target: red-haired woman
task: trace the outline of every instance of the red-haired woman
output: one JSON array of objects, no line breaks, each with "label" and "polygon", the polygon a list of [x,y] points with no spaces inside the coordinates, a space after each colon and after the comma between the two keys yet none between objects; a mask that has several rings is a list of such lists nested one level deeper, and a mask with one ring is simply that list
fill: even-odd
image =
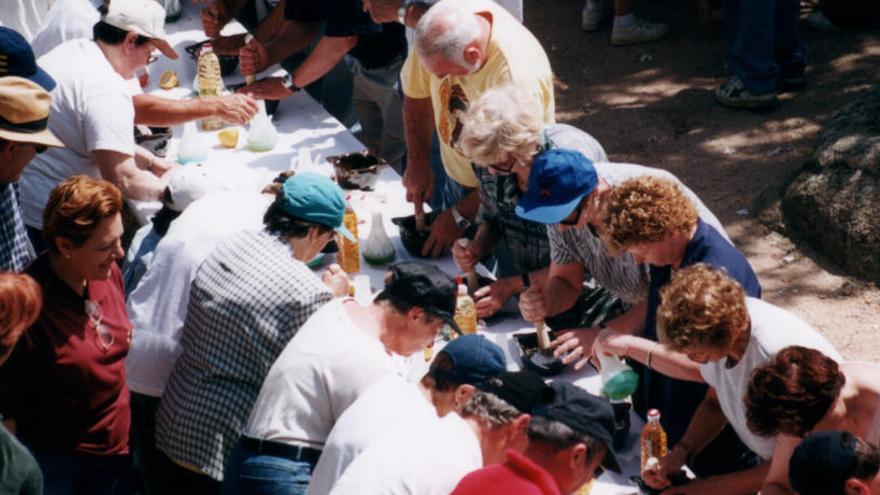
[{"label": "red-haired woman", "polygon": [[36,323],[24,333],[8,362],[0,371],[0,411],[14,422],[20,440],[30,448],[43,468],[45,493],[117,494],[129,490],[129,393],[125,383],[124,360],[129,348],[131,325],[126,314],[121,274],[115,261],[124,255],[120,240],[123,230],[121,219],[122,195],[110,182],[75,175],[52,190],[44,212],[43,235],[49,247],[26,271],[41,285],[45,303]]},{"label": "red-haired woman", "polygon": [[[40,312],[42,299],[39,286],[29,275],[0,272],[0,367],[7,360],[22,333],[36,321]],[[11,493],[27,495],[42,493],[43,478],[39,467],[31,454],[15,438],[7,429],[0,426],[0,493]]]}]

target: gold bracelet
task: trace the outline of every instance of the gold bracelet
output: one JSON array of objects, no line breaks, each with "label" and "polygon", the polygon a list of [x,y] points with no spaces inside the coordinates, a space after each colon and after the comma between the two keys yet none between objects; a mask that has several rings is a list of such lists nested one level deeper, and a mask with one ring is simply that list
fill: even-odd
[{"label": "gold bracelet", "polygon": [[653,369],[651,365],[652,361],[652,358],[654,351],[659,344],[660,346],[659,342],[655,342],[648,352],[646,361],[646,365],[649,369]]}]

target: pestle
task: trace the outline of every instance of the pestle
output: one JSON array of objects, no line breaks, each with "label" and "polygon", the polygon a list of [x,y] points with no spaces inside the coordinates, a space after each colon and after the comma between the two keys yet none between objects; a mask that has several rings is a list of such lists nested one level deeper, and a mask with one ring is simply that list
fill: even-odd
[{"label": "pestle", "polygon": [[425,221],[425,214],[423,208],[423,203],[420,201],[416,201],[414,204],[414,214],[416,229],[416,231],[421,231],[426,230]]},{"label": "pestle", "polygon": [[[551,352],[550,338],[549,337],[548,329],[545,325],[543,320],[534,322],[537,336],[538,348],[541,354],[547,354]],[[531,287],[530,280],[528,273],[524,273],[522,276],[524,287],[529,291]]]},{"label": "pestle", "polygon": [[[252,85],[256,80],[256,74],[244,74],[245,81],[246,85]],[[254,39],[253,35],[248,33],[244,38],[245,46],[249,45]]]},{"label": "pestle", "polygon": [[[475,269],[472,269],[466,272],[468,291],[472,294],[479,289],[479,283],[477,275]],[[463,248],[467,248],[470,242],[470,240],[466,238],[461,238],[457,240],[459,245]]]}]

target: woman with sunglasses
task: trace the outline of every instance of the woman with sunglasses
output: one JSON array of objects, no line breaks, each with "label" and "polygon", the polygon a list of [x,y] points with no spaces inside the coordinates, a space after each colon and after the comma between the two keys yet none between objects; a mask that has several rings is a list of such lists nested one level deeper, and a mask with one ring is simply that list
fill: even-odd
[{"label": "woman with sunglasses", "polygon": [[121,218],[122,194],[110,182],[75,175],[52,190],[44,212],[44,238],[49,247],[25,271],[41,285],[45,303],[35,324],[24,333],[8,362],[0,371],[0,410],[14,428],[20,440],[29,447],[43,469],[45,493],[108,494],[124,493],[131,488],[127,477],[130,467],[129,444],[129,394],[125,381],[124,360],[128,352],[132,328],[126,313],[121,273],[116,261],[124,255],[120,241],[123,231]]},{"label": "woman with sunglasses", "polygon": [[[540,285],[546,278],[551,259],[546,225],[520,219],[515,212],[516,205],[526,186],[533,160],[544,151],[560,148],[573,148],[592,161],[606,161],[607,157],[600,144],[588,134],[571,126],[560,124],[543,124],[536,98],[512,86],[508,85],[489,90],[473,103],[464,117],[461,144],[464,154],[472,160],[479,183],[480,203],[477,218],[478,228],[474,239],[465,246],[457,242],[452,251],[454,259],[462,271],[471,271],[479,260],[491,254],[495,255],[498,265],[496,272],[497,281],[480,289],[474,294],[479,318],[486,318],[498,312],[512,296],[524,290],[524,274],[534,285]],[[576,304],[567,312],[547,321],[551,327],[558,329],[592,325],[620,311],[619,301],[605,291],[585,288]]]}]

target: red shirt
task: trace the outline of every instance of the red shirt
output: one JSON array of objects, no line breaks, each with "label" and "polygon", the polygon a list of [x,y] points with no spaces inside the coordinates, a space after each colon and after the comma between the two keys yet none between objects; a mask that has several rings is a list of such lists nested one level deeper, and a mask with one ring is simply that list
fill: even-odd
[{"label": "red shirt", "polygon": [[496,494],[537,495],[561,495],[558,486],[553,478],[546,470],[518,452],[511,450],[506,451],[507,460],[502,464],[490,465],[470,473],[461,480],[451,495],[477,495]]},{"label": "red shirt", "polygon": [[[88,280],[84,298],[76,293],[56,276],[50,265],[47,253],[43,253],[25,270],[41,285],[44,305],[38,320],[21,338],[7,363],[0,368],[0,411],[6,416],[16,420],[18,436],[29,446],[55,448],[96,455],[128,454],[130,418],[129,393],[125,378],[124,360],[129,350],[132,326],[126,314],[121,272],[115,264],[108,280]],[[86,299],[97,302],[101,312],[92,310],[92,318],[86,311]],[[96,316],[100,316],[100,324],[96,323]]]}]

